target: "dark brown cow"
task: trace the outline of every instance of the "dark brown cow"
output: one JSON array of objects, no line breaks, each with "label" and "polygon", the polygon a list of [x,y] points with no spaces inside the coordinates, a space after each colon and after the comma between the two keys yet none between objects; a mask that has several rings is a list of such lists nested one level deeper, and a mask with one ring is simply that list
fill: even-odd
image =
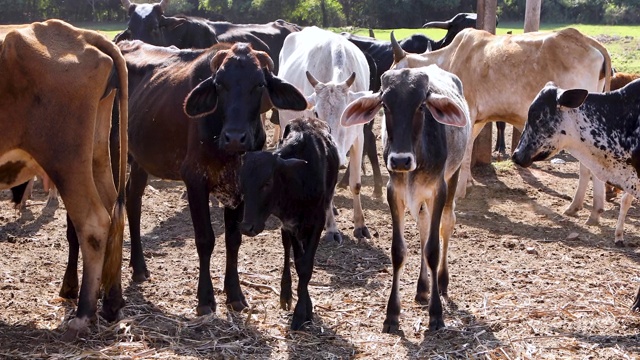
[{"label": "dark brown cow", "polygon": [[70,323],[64,339],[74,339],[80,331],[85,330],[96,312],[101,284],[106,293],[101,314],[109,320],[114,320],[124,303],[120,282],[120,273],[124,220],[124,176],[126,169],[127,139],[127,111],[121,111],[118,187],[116,192],[109,151],[109,134],[111,123],[111,110],[115,96],[114,87],[120,87],[119,99],[123,109],[127,108],[127,69],[123,58],[117,47],[103,36],[95,32],[78,29],[58,20],[50,20],[45,22],[18,26],[12,31],[1,31],[5,36],[0,35],[0,111],[0,190],[26,182],[36,175],[48,175],[58,189],[66,207],[69,221],[68,239],[70,248],[69,261],[59,296],[75,299],[78,295],[77,259],[79,245],[83,255],[83,278],[76,317]]},{"label": "dark brown cow", "polygon": [[237,258],[241,237],[239,226],[243,212],[236,176],[240,163],[241,154],[246,151],[261,150],[265,141],[265,133],[260,121],[260,113],[272,107],[301,110],[308,106],[304,97],[296,88],[273,75],[273,63],[266,53],[253,50],[249,44],[239,43],[234,45],[220,44],[208,49],[196,50],[182,50],[152,46],[138,41],[118,43],[124,55],[129,71],[131,89],[129,134],[130,138],[131,171],[127,189],[127,211],[131,230],[133,278],[139,281],[149,276],[144,259],[140,239],[140,222],[141,200],[149,173],[162,179],[183,180],[186,186],[200,264],[197,313],[201,315],[213,312],[216,306],[210,274],[210,261],[215,239],[211,225],[208,201],[210,192],[225,205],[224,215],[227,262],[224,286],[228,303],[237,311],[247,306],[239,285]]}]

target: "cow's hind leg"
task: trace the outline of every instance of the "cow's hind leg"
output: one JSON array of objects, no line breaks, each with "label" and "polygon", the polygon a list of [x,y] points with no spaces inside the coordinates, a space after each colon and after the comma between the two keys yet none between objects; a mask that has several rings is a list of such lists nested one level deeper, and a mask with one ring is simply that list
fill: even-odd
[{"label": "cow's hind leg", "polygon": [[617,247],[624,247],[624,224],[627,213],[631,205],[634,198],[630,193],[624,192],[621,198],[620,203],[620,208],[615,230],[615,237],[614,242]]},{"label": "cow's hind leg", "polygon": [[282,241],[284,252],[284,264],[281,282],[280,305],[283,310],[290,310],[292,307],[292,291],[291,286],[292,282],[291,278],[290,261],[290,256],[292,244],[292,240],[294,240],[293,234],[289,231],[281,228],[281,233]]},{"label": "cow's hind leg", "polygon": [[127,193],[126,202],[127,218],[128,216],[131,244],[131,254],[130,265],[133,269],[132,280],[135,282],[141,282],[145,281],[150,277],[150,273],[147,269],[141,242],[141,235],[140,231],[142,199],[148,178],[147,172],[133,159],[130,163],[130,174],[126,186]]},{"label": "cow's hind leg", "polygon": [[370,233],[365,223],[364,214],[362,208],[360,195],[361,187],[361,174],[362,152],[363,135],[359,134],[357,139],[352,146],[351,151],[349,164],[351,168],[351,171],[349,181],[353,199],[354,228],[353,235],[358,239],[366,238],[370,240],[371,236]]},{"label": "cow's hind leg", "polygon": [[419,230],[420,242],[420,251],[421,263],[419,277],[417,283],[417,287],[415,299],[416,302],[422,305],[428,305],[430,301],[429,286],[428,288],[429,278],[427,259],[425,249],[430,232],[431,220],[431,214],[433,210],[433,199],[426,199],[428,201],[417,203],[418,209],[412,209],[412,214],[417,214],[416,219]]},{"label": "cow's hind leg", "polygon": [[401,304],[399,290],[399,282],[406,255],[406,245],[404,237],[404,223],[405,225],[404,212],[405,208],[404,199],[405,184],[391,184],[393,178],[387,186],[387,198],[390,209],[392,220],[392,236],[391,257],[393,269],[393,278],[391,291],[387,306],[386,315],[383,326],[383,333],[394,333],[399,331],[399,317],[401,309]]},{"label": "cow's hind leg", "polygon": [[325,225],[326,230],[325,239],[328,240],[335,240],[338,244],[342,244],[343,240],[340,232],[337,227],[334,210],[335,208],[333,204],[333,200],[332,200],[328,209],[327,210]]},{"label": "cow's hind leg", "polygon": [[579,182],[574,196],[571,203],[568,208],[564,212],[564,214],[570,216],[576,216],[577,214],[583,207],[584,200],[589,182],[591,174],[590,170],[584,165],[580,164],[579,177]]},{"label": "cow's hind leg", "polygon": [[592,210],[588,219],[586,222],[587,225],[598,225],[601,214],[604,212],[605,196],[605,183],[599,179],[594,176],[592,177],[593,185],[593,205]]}]

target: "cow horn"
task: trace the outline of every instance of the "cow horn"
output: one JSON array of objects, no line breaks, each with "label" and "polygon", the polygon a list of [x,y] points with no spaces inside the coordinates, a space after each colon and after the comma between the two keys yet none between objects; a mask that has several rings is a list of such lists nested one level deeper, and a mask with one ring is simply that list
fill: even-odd
[{"label": "cow horn", "polygon": [[274,63],[270,56],[265,52],[261,51],[255,51],[257,57],[261,67],[266,67],[269,71],[273,72],[274,70]]},{"label": "cow horn", "polygon": [[423,25],[422,24],[422,28],[438,28],[447,30],[450,26],[451,25],[449,21],[431,21],[433,22],[428,22]]},{"label": "cow horn", "polygon": [[131,1],[127,0],[121,0],[121,2],[124,8],[128,10],[132,4]]},{"label": "cow horn", "polygon": [[394,58],[394,62],[397,63],[401,60],[406,56],[405,52],[398,43],[396,39],[395,40],[394,32],[392,31],[390,36],[393,50]]},{"label": "cow horn", "polygon": [[308,71],[306,71],[306,74],[307,78],[310,83],[314,88],[318,85],[319,81]]},{"label": "cow horn", "polygon": [[356,73],[354,72],[353,71],[349,78],[345,81],[345,83],[347,87],[351,87],[353,84],[356,78]]},{"label": "cow horn", "polygon": [[168,5],[169,1],[170,0],[161,0],[159,4],[159,5],[163,11],[163,13],[166,9]]}]

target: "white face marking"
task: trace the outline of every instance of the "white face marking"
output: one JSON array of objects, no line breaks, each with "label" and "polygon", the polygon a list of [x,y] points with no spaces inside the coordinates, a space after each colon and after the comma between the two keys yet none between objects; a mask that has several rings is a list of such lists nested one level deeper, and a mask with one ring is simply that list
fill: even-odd
[{"label": "white face marking", "polygon": [[150,15],[153,10],[153,4],[138,4],[135,10],[136,13],[143,19]]}]

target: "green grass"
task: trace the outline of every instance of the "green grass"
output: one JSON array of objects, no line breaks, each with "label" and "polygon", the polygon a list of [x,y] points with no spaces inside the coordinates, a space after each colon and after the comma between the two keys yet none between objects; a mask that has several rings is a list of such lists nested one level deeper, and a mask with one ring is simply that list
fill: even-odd
[{"label": "green grass", "polygon": [[[611,55],[613,67],[618,71],[634,73],[640,73],[640,26],[617,25],[613,26],[575,24],[541,24],[541,30],[556,30],[568,27],[574,27],[587,35],[595,37],[605,45]],[[446,31],[439,29],[410,29],[402,28],[393,30],[396,38],[401,39],[415,33],[422,33],[433,39],[440,39],[445,35]],[[98,24],[86,23],[75,25],[100,31],[111,39],[127,25],[120,23]],[[515,22],[501,23],[497,29],[497,35],[505,34],[509,31],[521,34],[524,24]],[[373,30],[377,39],[389,39],[391,30],[383,29]],[[368,29],[357,29],[354,33],[361,35],[368,36]],[[333,29],[340,32],[340,29]]]}]

